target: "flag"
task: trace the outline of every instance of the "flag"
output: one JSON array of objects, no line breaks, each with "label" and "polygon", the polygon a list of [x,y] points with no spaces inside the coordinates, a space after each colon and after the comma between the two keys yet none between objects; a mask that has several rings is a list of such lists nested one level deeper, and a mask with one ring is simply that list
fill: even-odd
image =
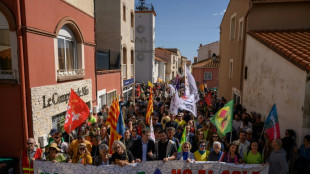
[{"label": "flag", "polygon": [[179,103],[178,105],[179,99],[178,92],[175,92],[174,95],[173,99],[172,97],[171,99],[169,111],[169,113],[171,113],[175,115],[179,114],[178,113]]},{"label": "flag", "polygon": [[201,92],[204,92],[204,84],[202,84],[204,83],[200,84],[199,89],[200,87]]},{"label": "flag", "polygon": [[151,133],[150,139],[154,141],[155,143],[154,127],[153,129],[152,117],[150,120],[150,135]]},{"label": "flag", "polygon": [[140,90],[140,85],[138,85],[137,88],[137,96],[140,97],[141,89]]},{"label": "flag", "polygon": [[186,110],[190,112],[196,117],[197,117],[197,106],[195,100],[194,95],[189,95],[191,96],[184,96],[178,99],[177,104],[177,106],[181,109]]},{"label": "flag", "polygon": [[109,148],[109,153],[112,154],[112,147],[114,140],[119,140],[121,137],[117,132],[116,130],[117,128],[118,119],[120,111],[119,103],[117,97],[115,100],[114,98],[108,115],[108,117],[106,123],[108,125],[110,125],[110,131]]},{"label": "flag", "polygon": [[117,126],[116,130],[117,128],[117,133],[123,137],[124,137],[125,129],[123,116],[122,112],[123,113],[121,110],[118,118]]},{"label": "flag", "polygon": [[276,104],[274,104],[269,114],[265,123],[265,131],[266,129],[268,139],[271,141],[275,139],[280,139],[280,130],[279,126],[278,115],[276,107]]},{"label": "flag", "polygon": [[185,65],[185,72],[186,70],[185,75],[185,96],[189,96],[193,94],[195,98],[195,102],[198,102],[200,100],[199,95],[196,84],[195,80],[191,73],[189,71],[187,67]]},{"label": "flag", "polygon": [[186,127],[184,127],[184,128],[181,139],[180,144],[178,150],[178,152],[182,152],[182,147],[181,147],[184,142],[185,144],[186,140]]},{"label": "flag", "polygon": [[217,130],[217,131],[222,138],[226,133],[227,133],[232,131],[232,127],[233,109],[233,100],[232,100],[225,104],[223,108],[222,108],[211,118],[211,122],[216,126]]},{"label": "flag", "polygon": [[169,83],[170,95],[171,96],[173,96],[176,91],[174,87],[170,84]]},{"label": "flag", "polygon": [[148,86],[152,88],[155,86],[149,81],[148,82]]},{"label": "flag", "polygon": [[177,90],[181,89],[180,88],[180,78],[178,73],[177,73],[175,81],[175,85]]},{"label": "flag", "polygon": [[153,112],[153,92],[151,89],[150,92],[148,104],[146,116],[146,123],[149,124],[150,124],[150,117]]},{"label": "flag", "polygon": [[207,106],[209,106],[213,103],[212,102],[211,92],[209,92],[204,99],[205,99],[205,100],[207,104]]},{"label": "flag", "polygon": [[71,89],[67,110],[66,117],[64,125],[64,129],[68,134],[73,130],[83,123],[88,117],[89,113],[89,109],[85,102]]}]

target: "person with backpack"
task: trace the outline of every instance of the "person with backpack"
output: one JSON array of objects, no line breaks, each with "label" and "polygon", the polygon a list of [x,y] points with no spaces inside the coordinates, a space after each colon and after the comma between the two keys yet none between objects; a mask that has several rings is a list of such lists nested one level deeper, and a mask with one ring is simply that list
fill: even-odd
[{"label": "person with backpack", "polygon": [[256,141],[252,141],[250,145],[250,149],[246,152],[247,153],[243,155],[244,161],[244,163],[249,164],[262,164],[263,162],[263,158],[262,154],[258,151],[258,142]]}]

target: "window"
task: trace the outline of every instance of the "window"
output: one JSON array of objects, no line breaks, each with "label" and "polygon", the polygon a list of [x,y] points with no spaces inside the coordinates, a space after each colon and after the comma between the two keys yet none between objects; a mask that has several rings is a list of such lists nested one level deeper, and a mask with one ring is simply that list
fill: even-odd
[{"label": "window", "polygon": [[127,22],[126,21],[126,7],[127,6],[123,5],[123,21]]},{"label": "window", "polygon": [[233,76],[233,59],[230,59],[229,70],[229,78],[232,78]]},{"label": "window", "polygon": [[102,94],[104,95],[99,96],[100,108],[104,105],[106,105],[107,101],[106,94]]},{"label": "window", "polygon": [[212,72],[204,72],[204,80],[212,80]]},{"label": "window", "polygon": [[131,50],[131,75],[133,78],[134,74],[134,52],[135,51]]},{"label": "window", "polygon": [[173,64],[175,64],[175,57],[173,55]]},{"label": "window", "polygon": [[131,12],[131,27],[134,28],[134,14],[135,13]]},{"label": "window", "polygon": [[243,34],[244,22],[244,18],[243,17],[239,19],[239,28],[238,37],[238,41],[244,40],[243,39]]},{"label": "window", "polygon": [[230,40],[234,40],[235,38],[236,23],[236,13],[235,13],[231,16],[230,23]]},{"label": "window", "polygon": [[116,98],[116,90],[112,91],[107,93],[107,99],[106,104],[109,106],[111,106],[113,99],[114,98]]},{"label": "window", "polygon": [[127,50],[125,46],[123,49],[123,66],[122,64],[123,68],[122,71],[123,69],[123,79],[127,78]]},{"label": "window", "polygon": [[76,50],[77,45],[76,40],[73,33],[69,27],[65,26],[60,29],[57,39],[58,45],[58,57],[59,69],[67,71],[70,70],[78,69],[77,48]]},{"label": "window", "polygon": [[245,66],[245,70],[244,79],[247,80],[248,68],[249,67]]}]

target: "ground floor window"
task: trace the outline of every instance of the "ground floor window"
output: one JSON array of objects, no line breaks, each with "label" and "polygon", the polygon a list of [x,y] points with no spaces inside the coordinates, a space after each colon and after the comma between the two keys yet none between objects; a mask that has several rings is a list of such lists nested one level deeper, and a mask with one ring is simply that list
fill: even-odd
[{"label": "ground floor window", "polygon": [[117,92],[116,94],[116,90],[114,90],[107,93],[106,101],[106,104],[110,106],[112,104],[113,98],[116,98]]},{"label": "ground floor window", "polygon": [[127,102],[129,98],[129,97],[133,97],[133,88],[134,90],[133,86],[128,86],[123,88],[123,92],[124,102]]},{"label": "ground floor window", "polygon": [[64,127],[65,119],[66,112],[66,111],[59,114],[52,117],[52,128],[57,130],[61,132],[65,131],[64,130],[63,125]]}]

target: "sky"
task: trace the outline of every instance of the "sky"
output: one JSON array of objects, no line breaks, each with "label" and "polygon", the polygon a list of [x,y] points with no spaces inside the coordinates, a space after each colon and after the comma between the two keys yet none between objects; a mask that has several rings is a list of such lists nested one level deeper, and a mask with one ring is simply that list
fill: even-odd
[{"label": "sky", "polygon": [[219,26],[229,2],[229,0],[146,0],[147,5],[148,4],[152,3],[157,15],[155,19],[155,47],[174,48],[178,48],[181,52],[182,56],[186,57],[193,62],[193,57],[199,56],[197,50],[201,42],[204,45],[215,41],[219,41]]}]

